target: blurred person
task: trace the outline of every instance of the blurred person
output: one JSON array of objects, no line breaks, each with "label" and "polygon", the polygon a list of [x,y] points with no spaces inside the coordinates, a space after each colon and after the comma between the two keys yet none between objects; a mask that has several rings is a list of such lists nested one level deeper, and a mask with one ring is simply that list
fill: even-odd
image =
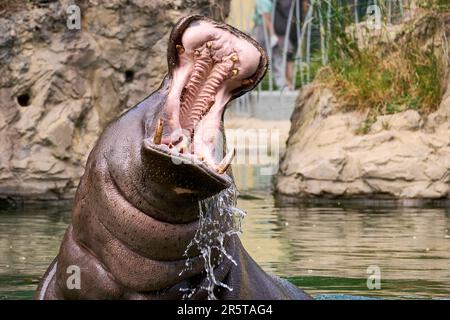
[{"label": "blurred person", "polygon": [[[308,4],[308,0],[277,0],[275,6],[275,12],[273,24],[275,33],[278,39],[277,45],[273,48],[273,65],[277,67],[274,70],[274,76],[276,85],[280,89],[288,88],[290,90],[294,90],[293,78],[294,76],[294,65],[298,47],[297,24],[302,22],[302,18],[307,9]],[[292,15],[289,34],[287,36],[287,31],[289,20],[290,12],[292,7]],[[286,63],[285,68],[283,71],[284,59],[284,55],[286,55]],[[286,35],[288,43],[285,52],[285,47]],[[297,17],[297,10],[300,14],[300,17]],[[301,8],[294,7],[299,4]]]},{"label": "blurred person", "polygon": [[[275,84],[278,88],[282,90],[286,88],[293,90],[294,65],[298,46],[297,27],[297,23],[301,23],[308,7],[308,0],[256,0],[255,7],[253,36],[265,49],[271,58],[271,67]],[[291,7],[294,2],[293,15],[291,22],[286,53],[286,64],[283,70],[284,60],[284,51],[286,32],[288,24]],[[300,19],[297,18],[297,10],[295,6],[297,2],[299,5]],[[272,20],[272,10],[275,19]]]},{"label": "blurred person", "polygon": [[275,62],[272,56],[273,54],[273,49],[278,43],[278,38],[275,32],[274,27],[272,22],[273,0],[256,0],[255,7],[255,11],[253,19],[254,23],[253,36],[261,45],[265,50],[270,60],[269,67],[272,71],[275,79],[280,78],[279,74],[282,74],[281,64]]},{"label": "blurred person", "polygon": [[[256,0],[255,7],[255,12],[253,18],[254,24],[253,35],[256,41],[258,41],[268,53],[278,43],[278,39],[275,33],[272,21],[273,0]],[[268,40],[266,44],[266,39]]]}]

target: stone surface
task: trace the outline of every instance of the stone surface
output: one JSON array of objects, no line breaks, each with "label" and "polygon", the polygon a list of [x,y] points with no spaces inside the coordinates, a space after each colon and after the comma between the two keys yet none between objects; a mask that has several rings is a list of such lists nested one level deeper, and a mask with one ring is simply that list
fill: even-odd
[{"label": "stone surface", "polygon": [[68,6],[74,1],[16,1],[10,11],[6,5],[0,7],[0,198],[27,199],[72,199],[89,152],[100,133],[111,120],[144,98],[158,87],[166,70],[166,53],[168,34],[176,21],[187,14],[200,13],[220,19],[225,17],[229,9],[229,0],[200,0],[178,1],[154,0],[75,1],[81,8],[82,19],[81,30],[68,30],[66,23]]},{"label": "stone surface", "polygon": [[365,115],[357,112],[344,113],[337,111],[336,102],[330,91],[325,88],[312,84],[303,88],[298,99],[298,103],[291,120],[291,128],[286,151],[282,159],[279,172],[275,182],[276,189],[279,194],[297,197],[368,197],[386,199],[450,199],[450,84],[448,87],[438,110],[426,117],[421,117],[417,111],[409,110],[392,115],[379,116],[367,135],[357,135],[357,129],[365,119]]},{"label": "stone surface", "polygon": [[[445,73],[446,82],[443,87],[444,96],[436,111],[427,115],[422,115],[411,109],[395,114],[378,116],[366,134],[358,134],[368,114],[361,112],[345,112],[326,85],[313,83],[301,89],[291,120],[291,127],[285,153],[282,157],[278,174],[275,180],[276,193],[297,198],[363,198],[399,200],[406,204],[429,199],[442,199],[446,201],[450,200],[450,70],[447,62]],[[420,14],[402,27],[395,34],[394,38],[380,43],[380,49],[391,41],[401,46],[408,35],[413,37],[418,45],[424,48],[433,43],[434,48],[446,49],[450,44],[447,38],[429,35],[429,21],[436,21],[435,13]],[[448,33],[450,30],[450,14],[444,13],[441,18],[443,29],[435,29]]]}]

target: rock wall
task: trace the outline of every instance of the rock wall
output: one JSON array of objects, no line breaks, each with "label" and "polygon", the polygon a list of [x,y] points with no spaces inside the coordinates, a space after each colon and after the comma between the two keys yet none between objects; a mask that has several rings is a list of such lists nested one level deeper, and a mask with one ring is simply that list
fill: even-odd
[{"label": "rock wall", "polygon": [[448,87],[438,110],[424,118],[417,111],[409,110],[391,115],[379,116],[366,135],[357,135],[357,130],[365,118],[364,114],[357,112],[337,112],[336,101],[332,93],[326,88],[312,84],[302,90],[298,99],[298,103],[291,120],[291,128],[286,152],[282,159],[279,172],[275,182],[276,189],[279,194],[297,197],[342,197],[346,198],[365,197],[381,199],[435,199],[450,198],[450,84]]},{"label": "rock wall", "polygon": [[230,0],[151,0],[111,0],[75,1],[81,7],[81,30],[69,30],[66,25],[67,16],[66,9],[73,1],[36,0],[32,1],[5,1],[0,8],[0,199],[72,199],[89,152],[103,128],[114,118],[144,98],[157,88],[166,70],[166,52],[168,35],[175,22],[185,14],[199,13],[223,20],[228,13]]}]

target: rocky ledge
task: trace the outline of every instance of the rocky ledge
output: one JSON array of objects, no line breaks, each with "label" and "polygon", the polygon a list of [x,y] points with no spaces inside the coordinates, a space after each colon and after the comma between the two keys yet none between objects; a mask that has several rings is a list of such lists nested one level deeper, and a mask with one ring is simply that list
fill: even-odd
[{"label": "rocky ledge", "polygon": [[291,119],[291,128],[286,151],[282,159],[278,175],[275,181],[276,191],[280,194],[299,198],[312,197],[335,197],[352,198],[365,197],[380,199],[450,199],[450,86],[449,84],[438,110],[424,118],[417,111],[409,110],[391,115],[379,116],[367,134],[361,135],[356,133],[364,120],[365,114],[358,112],[338,112],[336,106],[336,100],[331,91],[312,83],[301,90],[296,108]]},{"label": "rocky ledge", "polygon": [[[442,87],[443,95],[434,112],[428,113],[418,108],[404,107],[402,112],[380,115],[371,118],[371,125],[366,125],[371,110],[359,111],[350,111],[336,98],[335,91],[322,81],[316,81],[302,88],[299,94],[291,120],[291,127],[285,153],[282,157],[278,173],[274,181],[276,193],[285,199],[316,201],[342,201],[360,199],[378,201],[388,200],[403,204],[421,204],[428,201],[449,203],[450,199],[450,76],[449,63],[444,63]],[[399,37],[410,35],[419,43],[427,43],[441,38],[430,36],[427,20],[431,15],[424,15],[406,26],[412,26],[409,31],[398,33]],[[446,33],[450,32],[450,16],[447,12],[443,17]],[[449,48],[448,38],[442,37],[441,48]],[[448,50],[445,49],[443,58],[448,59]],[[401,46],[402,38],[398,38],[395,43]]]}]

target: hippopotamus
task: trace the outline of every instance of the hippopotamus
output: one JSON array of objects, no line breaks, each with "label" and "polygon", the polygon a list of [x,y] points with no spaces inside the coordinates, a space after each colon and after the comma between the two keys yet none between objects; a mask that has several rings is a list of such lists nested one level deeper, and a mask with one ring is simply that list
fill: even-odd
[{"label": "hippopotamus", "polygon": [[[59,252],[40,282],[35,299],[186,299],[184,288],[191,288],[189,299],[206,299],[210,297],[204,288],[206,273],[200,251],[194,248],[186,257],[186,249],[198,230],[200,202],[210,198],[233,185],[231,167],[234,151],[226,152],[226,145],[223,141],[223,114],[229,102],[254,88],[264,76],[268,65],[267,57],[262,47],[250,37],[231,26],[196,14],[181,19],[173,28],[168,43],[168,73],[157,90],[107,126],[90,153],[75,196],[71,222],[64,236]],[[264,272],[249,255],[236,235],[231,235],[224,244],[234,263],[227,259],[217,260],[213,263],[215,282],[224,284],[215,288],[214,295],[217,299],[309,299],[308,295],[287,281]],[[69,284],[78,270],[78,285]],[[189,258],[189,268],[185,267]]]}]

